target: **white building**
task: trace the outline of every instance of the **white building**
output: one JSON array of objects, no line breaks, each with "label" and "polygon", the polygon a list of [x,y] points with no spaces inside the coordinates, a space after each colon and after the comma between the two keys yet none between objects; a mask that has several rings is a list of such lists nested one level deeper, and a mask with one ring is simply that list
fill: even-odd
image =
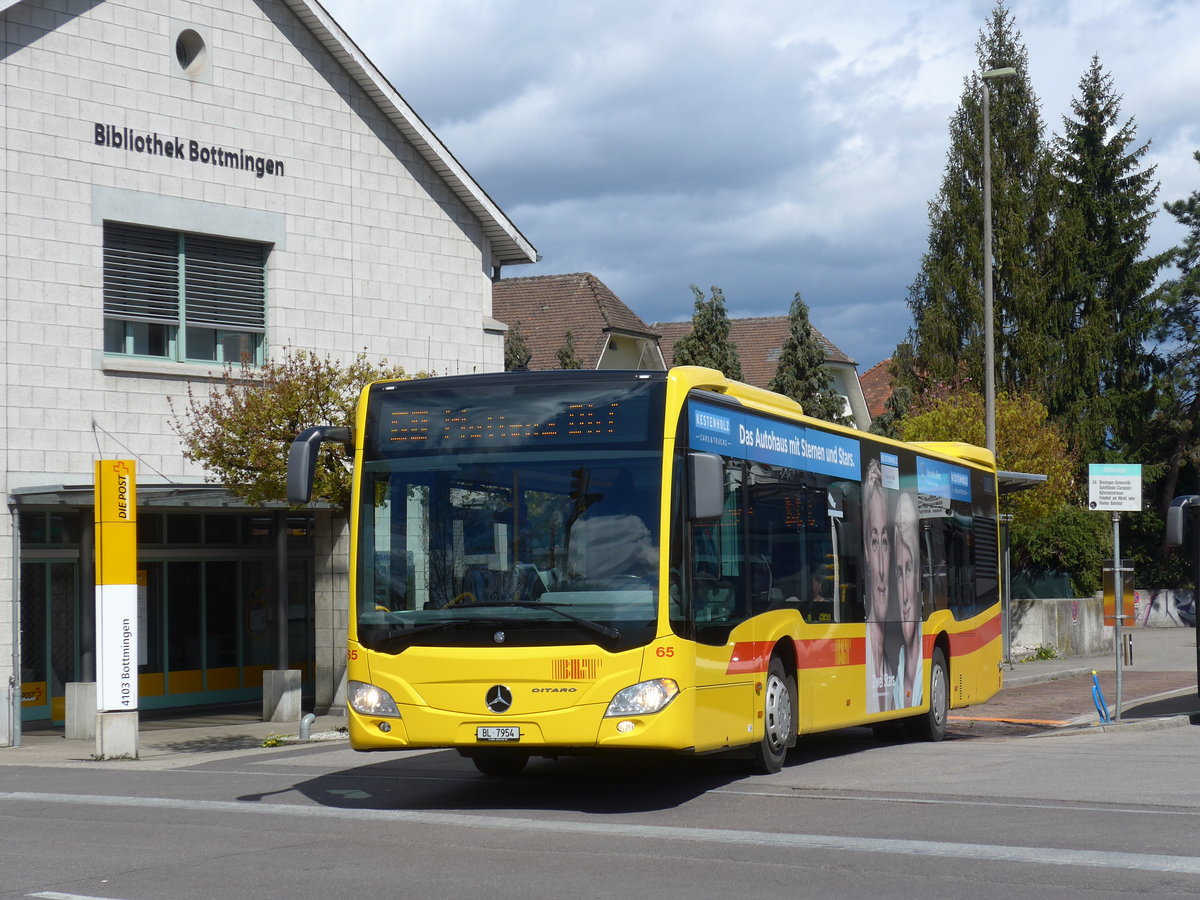
[{"label": "white building", "polygon": [[[503,326],[491,318],[491,277],[498,266],[534,262],[536,251],[318,3],[303,0],[0,0],[3,179],[2,186],[3,405],[0,486],[10,511],[0,522],[0,716],[0,747],[19,741],[20,721],[62,720],[63,684],[78,680],[89,642],[79,621],[91,605],[91,484],[94,459],[131,458],[138,463],[143,648],[140,681],[143,708],[253,699],[270,657],[272,515],[239,507],[182,457],[179,440],[168,426],[169,404],[246,352],[260,360],[286,347],[307,348],[348,360],[360,351],[408,368],[452,374],[501,369]],[[326,572],[347,565],[322,514],[290,521],[293,562],[288,574],[291,664],[303,670],[307,692],[318,706],[332,702],[340,678],[346,608]]]}]

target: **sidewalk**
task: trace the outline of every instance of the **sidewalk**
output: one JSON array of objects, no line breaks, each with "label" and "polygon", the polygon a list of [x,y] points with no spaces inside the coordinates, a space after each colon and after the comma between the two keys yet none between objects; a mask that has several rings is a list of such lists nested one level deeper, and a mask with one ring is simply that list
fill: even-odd
[{"label": "sidewalk", "polygon": [[348,743],[345,716],[320,716],[309,725],[307,742],[299,739],[300,723],[263,722],[255,709],[209,711],[143,718],[139,723],[138,759],[97,760],[94,740],[65,740],[62,728],[43,728],[25,732],[18,748],[0,748],[0,766],[88,766],[99,767],[132,766],[155,769],[182,768],[204,762],[249,755],[278,753],[280,747],[294,747],[333,741]]},{"label": "sidewalk", "polygon": [[[1100,715],[1093,698],[1093,670],[1111,717],[1116,720],[1116,656],[1114,650],[1095,656],[1016,662],[1004,669],[1004,688],[992,700],[978,706],[951,712],[951,726],[986,727],[990,724],[1026,725],[1031,732],[1054,733],[1099,725]],[[1124,630],[1133,637],[1133,662],[1122,666],[1122,697],[1120,721],[1111,727],[1160,727],[1200,723],[1200,698],[1197,694],[1196,630],[1191,628],[1163,628],[1139,627]]]},{"label": "sidewalk", "polygon": [[[262,723],[254,708],[205,712],[141,719],[137,760],[95,760],[95,741],[65,740],[61,727],[26,731],[18,748],[0,748],[0,766],[132,766],[161,769],[179,768],[229,757],[278,752],[278,746],[304,746],[298,737],[299,723]],[[951,731],[988,733],[1003,728],[1007,734],[1063,734],[1096,727],[1099,717],[1092,695],[1092,672],[1096,671],[1105,700],[1115,719],[1116,689],[1116,657],[1112,651],[1102,655],[1015,663],[1004,669],[1004,688],[988,703],[950,713]],[[1122,667],[1122,721],[1101,728],[1169,727],[1200,723],[1200,698],[1197,694],[1196,633],[1193,628],[1140,628],[1133,628],[1133,665]],[[342,716],[322,716],[310,724],[308,744],[326,741],[347,741]]]}]

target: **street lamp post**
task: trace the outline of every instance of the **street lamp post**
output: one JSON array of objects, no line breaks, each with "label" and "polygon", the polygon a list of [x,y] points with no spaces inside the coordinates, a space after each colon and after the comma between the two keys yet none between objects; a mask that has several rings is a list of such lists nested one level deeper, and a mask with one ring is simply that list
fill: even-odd
[{"label": "street lamp post", "polygon": [[996,449],[995,420],[995,372],[992,264],[993,247],[992,234],[990,137],[990,95],[988,81],[1008,78],[1017,75],[1014,67],[1004,67],[985,71],[982,75],[982,140],[983,146],[982,167],[983,223],[983,305],[985,358],[985,439],[987,449],[994,454]]}]

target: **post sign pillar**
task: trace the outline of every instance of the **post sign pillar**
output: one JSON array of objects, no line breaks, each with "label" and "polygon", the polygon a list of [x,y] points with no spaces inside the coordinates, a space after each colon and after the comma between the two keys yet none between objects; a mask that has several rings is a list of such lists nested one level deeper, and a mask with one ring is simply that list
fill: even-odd
[{"label": "post sign pillar", "polygon": [[1124,620],[1129,617],[1124,614],[1124,586],[1126,570],[1121,564],[1119,525],[1121,511],[1140,511],[1142,500],[1142,466],[1138,464],[1089,464],[1089,509],[1112,512],[1113,530],[1113,574],[1114,584],[1113,613],[1116,684],[1116,698],[1115,721],[1121,721],[1123,697],[1123,681],[1124,637],[1122,631]]},{"label": "post sign pillar", "polygon": [[135,463],[131,460],[100,460],[95,463],[95,594],[97,727],[96,731],[97,757],[137,757],[138,661],[138,610]]}]

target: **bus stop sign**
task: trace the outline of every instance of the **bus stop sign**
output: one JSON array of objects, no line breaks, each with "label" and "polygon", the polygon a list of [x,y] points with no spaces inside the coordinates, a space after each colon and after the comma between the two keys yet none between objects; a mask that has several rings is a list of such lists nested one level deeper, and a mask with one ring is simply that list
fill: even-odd
[{"label": "bus stop sign", "polygon": [[1140,511],[1142,507],[1142,466],[1138,464],[1089,464],[1089,509],[1100,511]]}]

